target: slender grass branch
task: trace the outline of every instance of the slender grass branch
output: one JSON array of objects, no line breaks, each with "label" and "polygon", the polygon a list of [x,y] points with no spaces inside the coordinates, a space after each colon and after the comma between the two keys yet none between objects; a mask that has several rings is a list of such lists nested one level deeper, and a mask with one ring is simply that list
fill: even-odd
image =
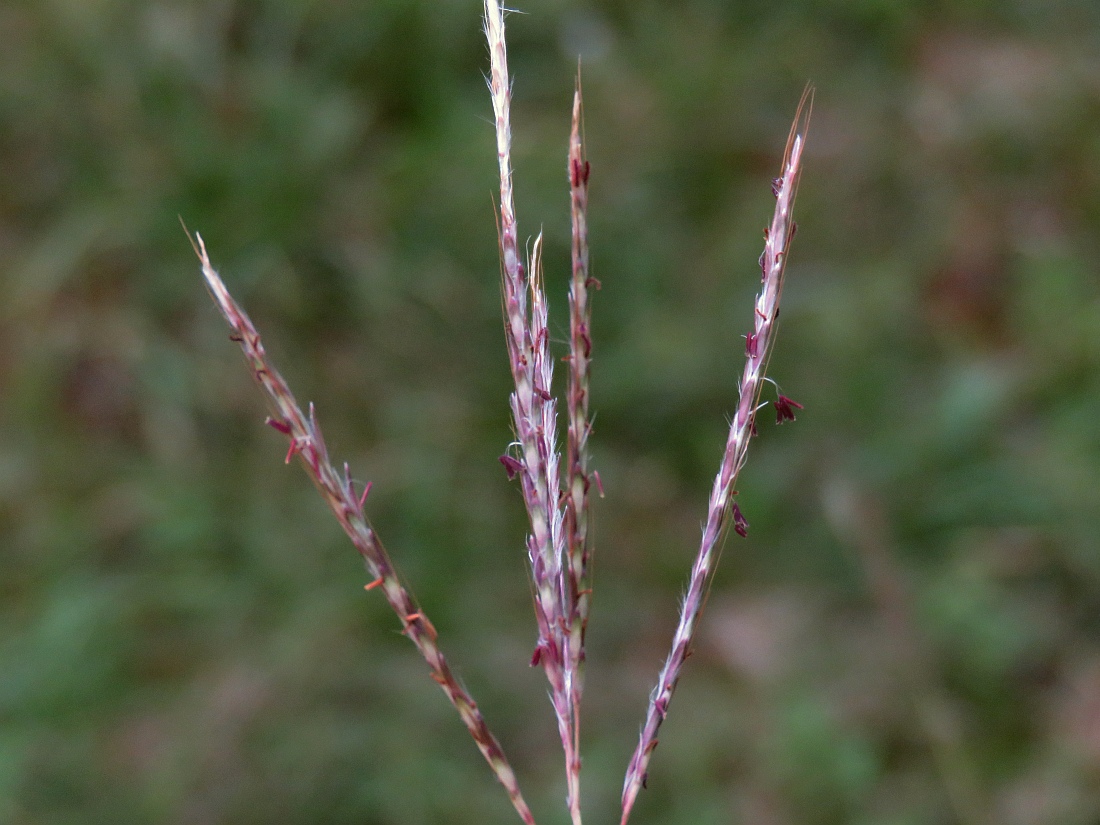
[{"label": "slender grass branch", "polygon": [[436,630],[427,616],[400,581],[388,554],[363,511],[369,487],[360,492],[356,490],[347,463],[340,474],[332,465],[312,404],[306,415],[283,378],[271,362],[264,348],[259,334],[248,315],[233,298],[211,263],[202,237],[196,233],[193,240],[207,286],[232,331],[230,337],[240,345],[255,379],[263,391],[273,415],[266,422],[289,439],[286,463],[296,456],[363,559],[372,581],[365,586],[367,590],[380,590],[402,625],[404,635],[408,636],[429,666],[432,679],[437,682],[455,708],[499,782],[503,785],[523,822],[534,825],[535,820],[521,793],[516,777],[498,741],[490,731],[475,701],[455,677],[438,643]]},{"label": "slender grass branch", "polygon": [[[722,543],[730,525],[739,535],[746,536],[748,524],[734,498],[737,477],[745,462],[750,439],[755,433],[755,421],[777,323],[784,275],[791,239],[794,235],[793,206],[799,180],[805,136],[812,107],[813,89],[807,86],[789,134],[780,177],[773,182],[776,205],[772,221],[765,231],[765,247],[760,259],[762,286],[754,306],[752,331],[746,335],[745,364],[739,390],[739,402],[730,429],[720,468],[713,484],[705,525],[670,651],[651,696],[642,732],[626,773],[623,792],[621,825],[626,825],[638,793],[645,786],[649,761],[658,743],[657,732],[665,719],[684,664],[691,653],[693,638],[715,570]],[[793,408],[801,406],[780,394],[775,404],[778,421],[794,418]]]}]

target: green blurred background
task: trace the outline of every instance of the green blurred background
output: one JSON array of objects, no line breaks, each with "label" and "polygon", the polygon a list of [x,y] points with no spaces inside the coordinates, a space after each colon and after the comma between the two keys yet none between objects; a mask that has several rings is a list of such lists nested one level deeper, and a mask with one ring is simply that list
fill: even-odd
[{"label": "green blurred background", "polygon": [[[595,504],[596,592],[590,627],[584,789],[589,822],[615,822],[622,777],[672,625],[735,398],[773,175],[804,83],[818,87],[773,376],[806,410],[780,430],[765,415],[739,487],[751,537],[731,539],[634,823],[1090,825],[1100,821],[1100,10],[1093,0],[545,1],[509,17],[520,237],[545,230],[554,327],[564,339],[569,217],[564,158],[576,57],[584,66],[595,302],[594,459],[608,496]],[[560,752],[541,673],[526,667],[534,641],[519,495],[496,460],[510,439],[493,212],[495,161],[478,1],[12,0],[0,9],[0,823],[507,823],[518,821],[456,717],[377,594],[364,594],[362,564],[264,416],[263,403],[206,292],[177,215],[206,237],[213,259],[303,401],[315,401],[333,453],[374,484],[368,512],[512,759],[541,823],[565,823]]]}]

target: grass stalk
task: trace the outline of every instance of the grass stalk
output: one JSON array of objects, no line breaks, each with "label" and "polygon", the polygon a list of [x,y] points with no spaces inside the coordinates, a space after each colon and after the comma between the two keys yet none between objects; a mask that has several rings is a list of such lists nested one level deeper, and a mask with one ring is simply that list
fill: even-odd
[{"label": "grass stalk", "polygon": [[[781,174],[773,183],[776,205],[771,225],[765,231],[765,248],[760,260],[762,287],[755,303],[752,331],[746,337],[746,360],[739,389],[739,403],[730,427],[726,447],[711,493],[705,525],[670,650],[650,698],[645,721],[626,774],[623,791],[621,825],[627,823],[638,794],[646,782],[648,763],[658,743],[657,734],[666,716],[685,661],[689,657],[698,620],[701,615],[723,541],[730,526],[743,537],[749,526],[734,499],[736,479],[746,460],[749,441],[755,430],[755,422],[777,322],[787,256],[795,228],[792,213],[801,168],[802,152],[812,104],[812,88],[806,89],[789,133]],[[780,394],[775,404],[778,421],[793,419],[796,403]]]},{"label": "grass stalk", "polygon": [[[515,440],[501,460],[510,477],[518,477],[531,528],[525,544],[531,569],[534,609],[539,635],[531,663],[544,669],[565,758],[567,802],[572,825],[582,825],[580,786],[581,767],[579,730],[591,581],[590,495],[593,483],[602,494],[598,474],[590,469],[589,438],[593,429],[588,401],[592,356],[590,290],[600,287],[589,271],[587,216],[589,168],[582,137],[583,105],[579,72],[574,96],[567,162],[572,222],[572,275],[569,293],[570,320],[564,469],[557,438],[557,403],[552,392],[554,370],[541,261],[542,235],[532,242],[526,264],[521,259],[512,182],[510,105],[511,91],[503,10],[497,0],[484,0],[484,28],[490,55],[488,82],[493,108],[500,183],[498,230],[505,343],[514,384],[510,399]],[[792,216],[813,92],[807,87],[790,130],[780,176],[773,183],[776,205],[760,260],[762,285],[754,307],[752,331],[747,334],[738,403],[709,501],[707,517],[670,650],[651,695],[642,730],[623,783],[621,825],[626,825],[646,778],[649,762],[692,643],[728,528],[744,536],[749,526],[735,501],[735,487],[755,425],[775,333],[786,262],[795,227]],[[256,329],[213,268],[201,236],[192,238],[206,284],[244,353],[273,413],[266,422],[289,439],[288,463],[296,455],[362,557],[371,578],[367,590],[380,589],[465,725],[524,823],[534,825],[534,819],[520,791],[515,775],[474,701],[453,674],[439,646],[435,628],[402,583],[363,510],[368,489],[357,491],[346,463],[340,474],[331,463],[312,405],[306,415],[268,358]],[[779,393],[774,405],[778,422],[793,419],[797,403]]]},{"label": "grass stalk", "polygon": [[[587,210],[589,167],[582,140],[582,96],[579,72],[573,105],[567,167],[570,189],[572,240],[571,246],[572,276],[569,295],[570,327],[569,377],[566,398],[568,427],[567,435],[565,496],[565,528],[568,558],[568,620],[567,661],[572,673],[571,685],[573,718],[574,751],[579,754],[580,710],[584,684],[585,641],[591,592],[590,574],[589,497],[593,481],[599,486],[598,475],[589,470],[588,440],[592,429],[589,414],[589,384],[592,348],[589,290],[600,285],[589,273],[589,256],[587,236]],[[580,765],[579,761],[569,771],[579,784]]]},{"label": "grass stalk", "polygon": [[485,0],[485,32],[490,55],[489,87],[494,111],[500,183],[499,234],[505,338],[515,387],[511,400],[518,456],[509,457],[510,474],[518,474],[531,529],[527,542],[534,587],[534,600],[539,636],[532,662],[541,664],[547,677],[565,759],[568,807],[574,825],[581,825],[579,785],[580,763],[575,687],[579,655],[571,645],[572,606],[566,557],[565,513],[560,478],[560,453],[556,443],[557,407],[552,391],[553,367],[547,318],[547,303],[541,277],[541,236],[534,242],[526,271],[520,259],[512,184],[510,103],[511,81],[508,69],[503,9],[495,0]]},{"label": "grass stalk", "polygon": [[367,590],[379,589],[402,624],[404,635],[408,636],[429,666],[432,679],[439,685],[457,711],[498,781],[503,785],[517,813],[526,825],[535,825],[535,820],[521,793],[516,777],[498,741],[490,731],[475,701],[455,677],[438,643],[436,629],[400,581],[385,549],[366,517],[363,509],[369,487],[360,493],[355,490],[348,464],[340,474],[332,465],[312,404],[306,415],[283,378],[270,361],[255,327],[246,313],[236,302],[211,264],[203,239],[196,233],[193,240],[207,286],[231,330],[231,339],[239,344],[255,378],[265,395],[273,415],[266,422],[289,439],[290,447],[285,459],[287,463],[296,455],[362,558],[372,581],[365,586]]}]

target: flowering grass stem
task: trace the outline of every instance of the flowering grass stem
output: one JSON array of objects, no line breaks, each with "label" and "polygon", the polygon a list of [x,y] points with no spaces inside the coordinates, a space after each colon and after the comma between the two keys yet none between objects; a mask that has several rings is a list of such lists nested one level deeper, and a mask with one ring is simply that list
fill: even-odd
[{"label": "flowering grass stem", "polygon": [[[518,253],[518,238],[512,184],[510,103],[511,81],[508,70],[503,9],[495,0],[485,0],[485,31],[490,57],[489,87],[493,105],[500,181],[499,234],[505,338],[515,389],[510,398],[519,457],[513,457],[509,473],[518,475],[531,529],[527,544],[534,588],[534,604],[539,636],[531,663],[541,664],[547,677],[565,759],[568,805],[573,825],[581,825],[579,736],[578,732],[579,670],[583,655],[580,640],[583,626],[575,609],[580,580],[574,578],[572,556],[567,561],[566,508],[560,478],[560,452],[557,445],[557,404],[552,393],[553,359],[550,350],[547,301],[541,278],[541,234],[533,243],[526,271]],[[583,550],[577,549],[577,575]],[[576,475],[567,468],[567,478]]]},{"label": "flowering grass stem", "polygon": [[[746,459],[749,440],[755,432],[755,422],[777,322],[787,256],[795,228],[792,213],[800,173],[804,141],[812,105],[813,89],[807,86],[789,134],[781,174],[773,183],[776,205],[771,225],[765,231],[765,248],[760,260],[762,285],[754,307],[753,330],[746,338],[746,360],[739,389],[739,403],[730,427],[725,451],[713,486],[701,542],[690,576],[672,646],[651,696],[643,728],[626,774],[622,799],[621,825],[626,824],[640,789],[645,785],[649,760],[658,742],[657,733],[666,715],[684,663],[690,654],[697,623],[702,612],[724,537],[731,524],[739,535],[746,536],[748,524],[733,498],[738,475]],[[793,417],[792,406],[801,406],[780,395],[778,418]]]},{"label": "flowering grass stem", "polygon": [[208,289],[231,329],[231,339],[240,344],[254,377],[266,396],[273,415],[266,422],[289,439],[287,463],[296,455],[364,561],[371,580],[366,590],[380,589],[392,609],[402,623],[404,635],[408,636],[428,664],[432,679],[437,682],[457,711],[497,779],[504,787],[523,823],[534,825],[535,820],[520,791],[515,775],[498,742],[489,729],[476,703],[454,675],[438,643],[434,626],[400,581],[386,551],[362,510],[370,484],[360,493],[356,493],[348,464],[340,474],[332,465],[311,403],[306,416],[285,381],[269,360],[258,333],[250,318],[236,302],[211,264],[203,239],[196,233],[193,241]]},{"label": "flowering grass stem", "polygon": [[[589,497],[592,483],[599,478],[589,467],[588,439],[592,429],[589,414],[589,382],[592,348],[589,290],[599,284],[590,274],[587,235],[587,204],[590,167],[585,157],[582,139],[582,95],[579,72],[573,107],[567,166],[570,187],[572,242],[572,276],[569,295],[570,329],[569,375],[566,396],[568,421],[565,492],[565,528],[567,548],[567,597],[568,614],[567,665],[570,675],[574,754],[579,754],[580,708],[584,685],[585,642],[591,590],[590,574]],[[579,784],[580,766],[579,757],[568,773]],[[572,798],[580,799],[578,788],[572,791]],[[579,810],[574,820],[579,822]]]},{"label": "flowering grass stem", "polygon": [[[484,28],[490,56],[488,82],[493,106],[500,184],[498,229],[505,342],[515,389],[509,398],[516,441],[500,459],[510,479],[518,478],[531,529],[526,540],[538,637],[531,663],[544,668],[565,758],[567,799],[572,825],[581,825],[579,730],[591,581],[590,495],[593,483],[602,496],[599,475],[590,468],[588,443],[592,430],[589,395],[592,349],[590,291],[601,286],[590,274],[587,229],[589,167],[582,138],[582,98],[579,71],[574,99],[567,162],[572,224],[572,275],[569,293],[570,310],[565,457],[559,449],[547,302],[542,276],[542,235],[532,241],[526,263],[521,259],[512,183],[510,103],[511,94],[503,11],[497,0],[484,0]],[[627,769],[622,798],[621,825],[627,823],[640,789],[645,785],[649,761],[693,640],[725,535],[730,528],[745,537],[749,525],[735,500],[735,485],[752,437],[776,327],[786,259],[795,228],[792,216],[813,92],[807,87],[790,132],[780,176],[772,184],[777,203],[760,260],[762,287],[754,305],[753,325],[745,340],[745,364],[739,387],[739,400],[710,498],[706,521],[669,653],[653,690],[636,750]],[[488,728],[475,702],[456,679],[439,647],[435,629],[403,585],[363,510],[371,484],[357,492],[347,465],[338,473],[330,460],[312,405],[306,415],[268,358],[255,327],[213,270],[202,238],[195,233],[193,241],[209,289],[243,351],[273,413],[266,423],[288,438],[287,464],[296,455],[363,558],[371,580],[365,589],[381,591],[463,721],[524,823],[535,822],[500,746]],[[798,403],[780,393],[774,403],[778,422],[794,419]]]}]

